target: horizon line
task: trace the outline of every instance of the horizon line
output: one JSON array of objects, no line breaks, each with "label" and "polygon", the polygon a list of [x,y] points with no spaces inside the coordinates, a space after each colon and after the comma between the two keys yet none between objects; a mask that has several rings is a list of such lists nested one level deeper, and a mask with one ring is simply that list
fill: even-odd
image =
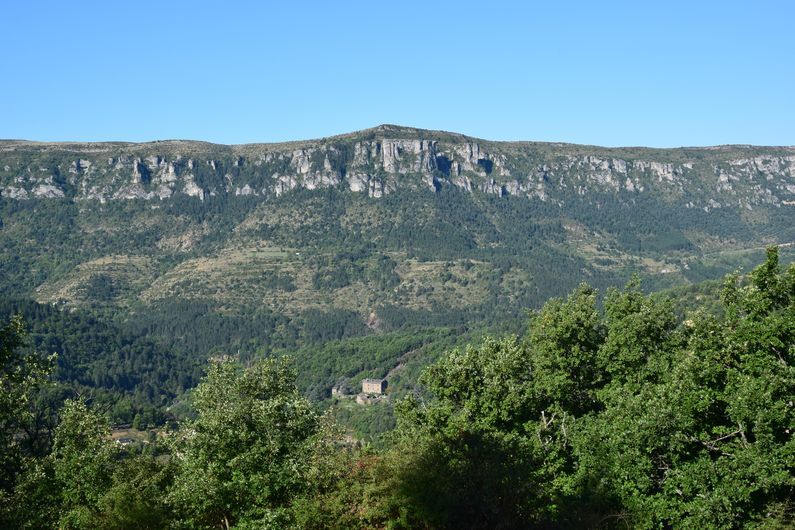
[{"label": "horizon line", "polygon": [[639,149],[662,150],[711,149],[743,148],[741,149],[761,148],[795,149],[795,145],[773,145],[741,143],[667,146],[663,147],[643,145],[610,145],[547,140],[494,140],[452,131],[437,129],[428,129],[404,125],[384,123],[371,127],[319,137],[278,141],[227,143],[185,138],[167,138],[137,141],[125,140],[35,140],[15,138],[0,138],[0,143],[8,144],[12,143],[42,145],[108,144],[144,145],[162,143],[181,143],[204,144],[224,147],[269,146],[326,141],[345,138],[363,134],[383,132],[390,129],[398,129],[404,131],[415,131],[419,133],[456,136],[462,139],[491,143],[514,144],[534,144],[597,148],[602,149]]}]

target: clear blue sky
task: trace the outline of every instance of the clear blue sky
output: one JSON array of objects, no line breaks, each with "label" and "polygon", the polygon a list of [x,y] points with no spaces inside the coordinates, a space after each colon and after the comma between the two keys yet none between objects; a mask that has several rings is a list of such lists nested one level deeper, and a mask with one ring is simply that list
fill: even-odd
[{"label": "clear blue sky", "polygon": [[795,145],[795,3],[790,1],[530,2],[425,2],[376,0],[365,2],[153,2],[9,1],[2,8],[0,107],[0,137],[39,140],[145,140],[181,138],[227,143],[264,142],[320,137],[388,123],[454,131],[489,139],[514,139],[614,145],[678,146],[735,143]]}]

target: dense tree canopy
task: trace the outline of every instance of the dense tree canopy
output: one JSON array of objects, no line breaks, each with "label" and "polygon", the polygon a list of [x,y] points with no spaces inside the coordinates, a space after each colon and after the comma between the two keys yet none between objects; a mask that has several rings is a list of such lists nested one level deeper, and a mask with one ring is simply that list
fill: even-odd
[{"label": "dense tree canopy", "polygon": [[0,518],[5,512],[4,508],[13,489],[19,473],[23,467],[25,459],[32,451],[31,445],[36,439],[34,416],[32,408],[37,390],[44,384],[46,376],[51,370],[54,357],[45,359],[34,353],[21,353],[21,348],[25,335],[24,325],[21,318],[13,317],[8,324],[0,327],[0,504]]},{"label": "dense tree canopy", "polygon": [[[745,277],[730,275],[724,282],[720,311],[694,310],[679,319],[670,300],[643,294],[635,278],[623,289],[608,290],[601,306],[595,289],[582,284],[565,299],[553,299],[531,317],[524,336],[488,337],[476,344],[452,350],[424,372],[421,391],[410,394],[397,405],[398,425],[378,449],[358,446],[327,425],[295,385],[296,375],[285,359],[265,358],[245,364],[225,358],[214,361],[191,397],[196,418],[161,436],[169,440],[165,457],[123,449],[110,440],[108,418],[83,399],[67,400],[45,456],[36,456],[25,443],[24,424],[32,401],[25,399],[46,371],[41,359],[19,356],[22,326],[18,319],[2,329],[3,388],[3,457],[2,524],[22,528],[526,528],[792,528],[795,523],[795,404],[795,265],[782,272],[775,247],[770,249],[764,264]],[[13,407],[12,396],[22,396],[24,406]]]},{"label": "dense tree canopy", "polygon": [[170,501],[184,513],[186,519],[199,527],[228,526],[244,521],[265,526],[283,524],[285,516],[283,512],[291,497],[303,485],[311,450],[310,438],[319,430],[318,420],[307,399],[300,395],[294,383],[295,375],[284,360],[265,359],[245,369],[230,361],[221,361],[212,365],[207,376],[194,392],[194,402],[198,418],[185,427],[175,446],[176,478]]},{"label": "dense tree canopy", "polygon": [[[526,343],[488,340],[479,347],[453,353],[426,372],[425,381],[434,399],[422,405],[415,398],[401,404],[403,433],[428,445],[415,468],[422,476],[432,472],[434,480],[424,482],[414,501],[422,508],[431,500],[433,519],[438,526],[458,527],[461,513],[471,527],[559,524],[654,528],[658,526],[728,528],[758,524],[787,526],[792,523],[795,453],[793,437],[795,381],[795,267],[781,274],[775,249],[769,249],[767,261],[750,275],[750,281],[740,286],[737,277],[728,277],[724,295],[725,319],[698,312],[678,326],[670,302],[643,296],[636,281],[607,295],[602,315],[597,311],[594,291],[583,285],[566,300],[551,300],[531,321]],[[461,469],[467,469],[466,480],[444,481]],[[510,466],[505,470],[491,460],[496,451]],[[428,460],[426,454],[446,455]]]}]

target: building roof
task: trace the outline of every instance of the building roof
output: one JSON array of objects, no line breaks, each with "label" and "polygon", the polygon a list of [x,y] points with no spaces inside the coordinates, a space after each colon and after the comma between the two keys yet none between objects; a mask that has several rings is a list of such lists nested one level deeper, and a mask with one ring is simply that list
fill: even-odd
[{"label": "building roof", "polygon": [[362,383],[381,384],[384,380],[385,379],[376,379],[370,378],[366,378],[362,380]]}]

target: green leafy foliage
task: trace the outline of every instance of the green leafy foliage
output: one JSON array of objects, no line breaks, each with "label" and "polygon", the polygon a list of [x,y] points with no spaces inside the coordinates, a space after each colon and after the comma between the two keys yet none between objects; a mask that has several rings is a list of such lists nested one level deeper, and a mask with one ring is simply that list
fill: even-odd
[{"label": "green leafy foliage", "polygon": [[34,353],[25,353],[21,351],[26,332],[21,317],[15,316],[0,328],[0,522],[6,515],[6,504],[27,458],[36,451],[35,443],[39,435],[36,422],[34,407],[36,394],[44,384],[54,361],[54,356],[45,359]]},{"label": "green leafy foliage", "polygon": [[[479,348],[451,354],[426,372],[425,379],[434,400],[423,405],[411,398],[399,406],[399,427],[414,448],[426,443],[435,457],[427,460],[421,453],[408,468],[426,472],[434,461],[443,469],[408,498],[423,507],[427,496],[437,502],[427,516],[437,527],[458,527],[460,510],[479,508],[486,512],[467,514],[472,527],[494,527],[498,521],[522,521],[514,526],[557,525],[730,528],[753,525],[778,513],[780,526],[791,522],[793,479],[793,441],[795,374],[792,364],[795,299],[792,295],[793,267],[781,274],[776,249],[769,249],[767,261],[750,275],[749,285],[739,287],[730,279],[725,296],[727,318],[720,319],[706,313],[678,327],[670,302],[642,295],[636,281],[607,295],[603,316],[596,312],[593,291],[582,286],[565,301],[553,299],[532,321],[526,345],[488,340]],[[489,496],[501,490],[478,473],[480,458],[502,448],[516,464],[509,470],[488,466],[519,498],[494,521],[485,518],[501,505]],[[462,462],[474,470],[467,477],[488,485],[465,503],[467,508],[440,501],[449,490],[442,478],[454,473],[447,466]],[[521,473],[526,491],[510,482],[511,475],[525,463],[529,466]],[[484,436],[489,445],[468,457],[459,448],[479,447]],[[454,490],[453,499],[464,498],[467,492]]]},{"label": "green leafy foliage", "polygon": [[[67,400],[46,457],[25,456],[4,493],[3,523],[11,527],[116,528],[584,528],[792,528],[795,509],[795,448],[792,431],[795,424],[795,266],[782,270],[777,249],[769,248],[765,263],[746,276],[728,275],[723,285],[720,311],[692,310],[679,318],[672,300],[643,294],[636,278],[621,289],[608,290],[600,309],[596,289],[581,284],[566,299],[553,299],[532,316],[524,336],[487,337],[478,343],[452,349],[424,371],[419,384],[396,404],[397,427],[377,445],[359,447],[315,411],[296,385],[296,374],[284,358],[267,357],[244,365],[225,358],[216,360],[192,395],[196,417],[171,434],[167,459],[123,451],[110,440],[108,420],[81,400]],[[384,354],[409,366],[412,352],[429,346],[398,332]],[[18,321],[3,330],[4,359],[19,360],[21,328]],[[371,337],[362,337],[350,357],[354,360],[370,346]],[[303,367],[313,356],[309,349],[296,357]],[[338,343],[326,350],[329,357],[344,344]]]},{"label": "green leafy foliage", "polygon": [[164,495],[171,482],[171,473],[169,467],[149,456],[126,453],[110,439],[110,425],[106,417],[80,399],[66,401],[60,411],[59,422],[54,432],[52,445],[47,456],[28,461],[8,507],[7,521],[8,527],[29,528],[55,528],[120,530],[126,528],[158,529],[174,520],[164,501]]},{"label": "green leafy foliage", "polygon": [[55,431],[50,461],[54,481],[53,489],[59,490],[62,505],[58,525],[63,528],[87,528],[93,526],[98,515],[100,501],[112,483],[113,466],[116,449],[109,439],[110,427],[107,420],[87,407],[85,402],[69,400],[63,405],[59,424]]},{"label": "green leafy foliage", "polygon": [[169,500],[191,523],[199,527],[228,526],[244,520],[264,526],[279,524],[286,516],[284,511],[292,495],[302,487],[311,450],[310,439],[319,429],[318,420],[307,400],[300,395],[294,383],[294,374],[284,361],[268,359],[256,363],[245,369],[232,362],[222,361],[211,366],[206,377],[193,394],[194,406],[199,417],[185,427],[175,446],[177,475]]}]

